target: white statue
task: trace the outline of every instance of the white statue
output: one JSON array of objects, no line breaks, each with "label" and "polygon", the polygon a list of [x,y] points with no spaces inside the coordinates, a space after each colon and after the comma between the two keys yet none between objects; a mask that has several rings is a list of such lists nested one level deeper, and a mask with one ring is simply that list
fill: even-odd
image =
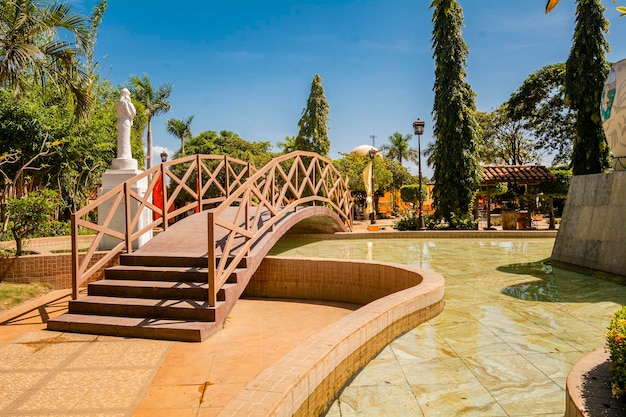
[{"label": "white statue", "polygon": [[123,87],[119,101],[117,103],[117,126],[118,130],[117,141],[117,159],[132,159],[130,136],[131,128],[133,124],[133,120],[136,115],[136,110],[130,98],[130,91]]}]

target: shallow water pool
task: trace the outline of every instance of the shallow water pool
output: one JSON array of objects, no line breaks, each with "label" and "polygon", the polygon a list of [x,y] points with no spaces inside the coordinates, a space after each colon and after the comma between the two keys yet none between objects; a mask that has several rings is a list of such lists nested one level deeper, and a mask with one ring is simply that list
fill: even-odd
[{"label": "shallow water pool", "polygon": [[285,236],[273,249],[269,255],[374,260],[406,264],[435,270],[446,278],[446,307],[439,316],[395,340],[364,368],[344,390],[327,415],[331,417],[362,416],[563,416],[565,409],[565,380],[570,369],[582,356],[604,345],[603,334],[613,313],[626,303],[626,287],[578,273],[550,267],[549,260],[554,242],[553,237],[522,240],[506,239],[441,239],[305,240]]}]

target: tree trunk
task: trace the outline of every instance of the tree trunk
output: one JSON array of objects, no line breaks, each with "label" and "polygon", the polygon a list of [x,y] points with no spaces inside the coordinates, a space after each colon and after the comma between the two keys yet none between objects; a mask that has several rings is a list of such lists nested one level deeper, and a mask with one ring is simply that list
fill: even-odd
[{"label": "tree trunk", "polygon": [[16,247],[16,256],[22,256],[22,239],[19,237],[15,237]]}]

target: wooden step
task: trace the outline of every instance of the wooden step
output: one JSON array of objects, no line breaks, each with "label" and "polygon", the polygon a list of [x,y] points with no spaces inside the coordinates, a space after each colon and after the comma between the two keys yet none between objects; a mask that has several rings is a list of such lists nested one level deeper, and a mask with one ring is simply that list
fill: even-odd
[{"label": "wooden step", "polygon": [[[133,253],[131,254],[121,254],[119,258],[120,260],[120,265],[149,266],[172,267],[189,267],[208,268],[208,257],[195,257],[164,255]],[[239,261],[238,268],[246,268],[247,261],[245,257]],[[217,257],[216,260],[216,264],[219,264],[221,258]],[[232,257],[227,262],[228,266],[232,260]]]},{"label": "wooden step", "polygon": [[175,299],[208,300],[208,283],[204,282],[182,281],[158,281],[105,279],[88,284],[88,294],[95,296],[164,299]]},{"label": "wooden step", "polygon": [[191,342],[201,342],[222,327],[222,323],[175,320],[152,318],[137,318],[90,315],[68,313],[56,318],[50,319],[47,324],[48,330],[79,333],[96,334],[113,336],[180,341]]},{"label": "wooden step", "polygon": [[227,281],[217,292],[217,305],[209,308],[208,274],[208,262],[206,257],[190,257],[181,255],[160,253],[135,253],[120,255],[120,265],[107,268],[104,272],[105,279],[88,284],[88,295],[69,302],[68,313],[48,321],[48,329],[60,331],[171,340],[201,341],[220,328],[242,291],[242,287],[248,280],[246,265],[248,261],[244,258],[234,270]]},{"label": "wooden step", "polygon": [[115,279],[119,280],[126,279],[136,280],[173,281],[189,281],[202,282],[206,283],[208,280],[208,268],[204,267],[184,267],[165,266],[161,267],[134,265],[120,265],[106,268],[104,272],[105,279]]},{"label": "wooden step", "polygon": [[207,268],[208,264],[208,261],[206,257],[196,258],[198,257],[174,256],[166,256],[150,254],[143,255],[134,253],[130,254],[124,254],[120,255],[120,265],[146,266],[167,267],[188,267]]},{"label": "wooden step", "polygon": [[[131,280],[178,281],[208,282],[208,268],[161,266],[163,267],[132,265],[119,265],[105,269],[104,274],[106,279],[113,279],[120,280],[127,279]],[[237,283],[239,274],[245,273],[245,268],[236,268],[226,282],[231,283]]]},{"label": "wooden step", "polygon": [[208,301],[202,300],[177,300],[97,296],[89,295],[69,302],[69,313],[138,318],[145,317],[179,320],[215,321],[215,310],[219,305],[214,308],[208,307]]}]

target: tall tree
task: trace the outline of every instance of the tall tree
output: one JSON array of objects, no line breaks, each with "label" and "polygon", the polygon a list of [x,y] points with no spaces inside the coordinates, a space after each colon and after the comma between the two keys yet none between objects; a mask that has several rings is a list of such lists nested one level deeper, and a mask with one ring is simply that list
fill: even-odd
[{"label": "tall tree", "polygon": [[166,122],[166,128],[167,132],[175,136],[181,140],[181,148],[180,152],[183,156],[185,153],[185,139],[192,139],[191,124],[194,117],[193,115],[185,119],[168,119]]},{"label": "tall tree", "polygon": [[75,115],[85,116],[90,103],[90,79],[84,68],[85,60],[91,63],[94,44],[98,26],[106,5],[105,1],[98,4],[93,16],[89,19],[76,13],[70,6],[61,2],[49,2],[45,5],[35,0],[1,0],[0,5],[0,85],[11,89],[16,96],[26,90],[29,81],[33,78],[40,83],[52,83],[62,90],[69,92],[73,100]]},{"label": "tall tree", "polygon": [[298,123],[299,131],[295,141],[296,149],[299,150],[315,152],[323,156],[327,156],[330,150],[330,141],[327,134],[327,130],[331,129],[327,126],[328,119],[329,105],[326,99],[322,83],[322,79],[317,73],[312,81],[310,94],[305,108],[303,109],[301,118]]},{"label": "tall tree", "polygon": [[480,162],[488,164],[522,165],[533,162],[540,162],[539,156],[535,149],[535,143],[529,136],[528,132],[524,127],[522,122],[518,120],[514,120],[508,117],[506,104],[489,113],[477,112],[477,119],[481,128],[482,139],[479,148]]},{"label": "tall tree", "polygon": [[[609,68],[606,58],[609,46],[603,34],[608,32],[609,21],[603,15],[605,8],[599,0],[577,0],[576,19],[576,25],[572,47],[566,65],[565,93],[576,113],[576,135],[574,139],[572,158],[572,169],[574,175],[600,173],[609,167],[609,149],[602,125],[600,110],[601,95]],[[550,12],[559,2],[559,0],[548,0],[546,7],[546,13]],[[618,6],[617,10],[624,15],[626,11],[625,6]]]},{"label": "tall tree", "polygon": [[147,158],[146,168],[150,169],[152,165],[152,132],[151,121],[153,117],[167,112],[171,110],[171,105],[169,101],[169,97],[173,87],[168,83],[161,84],[155,91],[148,76],[144,73],[141,77],[132,74],[129,81],[129,89],[137,100],[143,104],[147,118],[147,134],[146,138],[147,152]]},{"label": "tall tree", "polygon": [[434,9],[432,20],[433,24],[433,34],[432,38],[435,62],[434,106],[433,111],[435,123],[434,131],[435,143],[431,157],[434,168],[433,179],[435,183],[433,194],[436,218],[444,218],[450,221],[452,217],[464,217],[468,214],[473,196],[479,185],[480,168],[477,153],[477,144],[480,139],[480,131],[475,115],[475,94],[465,79],[466,75],[465,67],[467,63],[468,48],[462,37],[463,17],[462,9],[456,0],[433,0],[429,7]]},{"label": "tall tree", "polygon": [[533,136],[536,150],[543,151],[553,156],[553,164],[570,164],[573,144],[576,133],[575,124],[575,113],[565,97],[565,77],[566,69],[565,62],[546,66],[536,71],[525,79],[523,83],[505,104],[507,111],[507,116],[513,121],[522,123],[523,128]]},{"label": "tall tree", "polygon": [[608,30],[609,21],[603,15],[605,9],[600,0],[578,0],[576,12],[576,25],[572,47],[566,65],[565,88],[567,97],[576,112],[576,135],[573,146],[572,163],[573,175],[580,175],[600,173],[609,168],[609,148],[602,125],[600,110],[601,96],[603,88],[609,69],[605,56],[609,47],[604,35]]},{"label": "tall tree", "polygon": [[418,151],[410,147],[409,142],[411,138],[410,134],[403,136],[400,132],[396,132],[388,137],[389,144],[381,146],[380,150],[383,151],[386,157],[392,159],[397,160],[401,166],[403,162],[405,160],[414,162],[418,162]]}]

